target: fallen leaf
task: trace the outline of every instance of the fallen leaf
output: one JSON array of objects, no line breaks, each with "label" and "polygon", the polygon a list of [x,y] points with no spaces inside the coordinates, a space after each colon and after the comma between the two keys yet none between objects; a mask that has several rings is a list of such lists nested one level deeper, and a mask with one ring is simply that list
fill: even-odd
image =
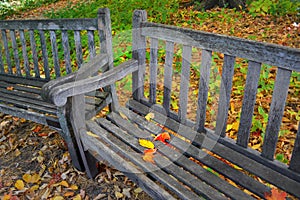
[{"label": "fallen leaf", "polygon": [[149,121],[155,117],[154,113],[148,113],[145,117],[146,120]]},{"label": "fallen leaf", "polygon": [[127,116],[121,112],[119,112],[120,115],[123,119],[128,120],[129,120]]},{"label": "fallen leaf", "polygon": [[135,189],[134,192],[134,193],[138,194],[142,192],[143,190],[139,187]]},{"label": "fallen leaf", "polygon": [[123,194],[117,191],[115,193],[116,198],[119,199],[123,198],[125,196]]},{"label": "fallen leaf", "polygon": [[144,149],[144,154],[148,154],[149,153],[153,154],[158,150],[156,149],[146,149],[145,151]]},{"label": "fallen leaf", "polygon": [[277,190],[279,189],[272,188],[271,192],[270,193],[266,192],[265,191],[264,197],[265,195],[266,200],[285,200],[287,195],[286,192],[281,192]]},{"label": "fallen leaf", "polygon": [[78,186],[76,185],[72,185],[68,188],[74,190],[78,190]]},{"label": "fallen leaf", "polygon": [[170,140],[171,138],[168,132],[163,132],[165,133],[162,133],[158,135],[154,138],[154,141],[158,141],[157,140],[162,142],[165,143],[166,143],[166,140]]},{"label": "fallen leaf", "polygon": [[97,138],[99,137],[99,136],[89,131],[87,131],[87,135]]},{"label": "fallen leaf", "polygon": [[71,199],[73,200],[81,200],[82,198],[80,194],[77,194],[76,196]]},{"label": "fallen leaf", "polygon": [[144,149],[144,154],[142,158],[143,158],[144,161],[153,163],[154,165],[155,163],[153,159],[154,157],[154,153],[158,150],[156,149],[146,149],[145,151]]},{"label": "fallen leaf", "polygon": [[27,183],[35,183],[39,182],[40,178],[40,175],[35,173],[31,175],[32,174],[27,174],[27,173],[23,175],[23,180]]},{"label": "fallen leaf", "polygon": [[52,200],[64,200],[64,197],[60,196],[55,196],[55,198],[54,196]]},{"label": "fallen leaf", "polygon": [[65,193],[64,194],[65,197],[69,197],[74,196],[74,192],[72,191],[68,191]]},{"label": "fallen leaf", "polygon": [[67,181],[62,181],[61,180],[60,185],[65,187],[69,187],[69,183],[68,185]]},{"label": "fallen leaf", "polygon": [[24,184],[23,180],[17,180],[15,184],[15,187],[19,190],[23,190],[24,188]]},{"label": "fallen leaf", "polygon": [[5,88],[10,91],[15,89],[14,88],[13,86],[8,86],[10,87]]},{"label": "fallen leaf", "polygon": [[37,126],[32,129],[32,130],[34,133],[38,133],[42,128],[41,126]]},{"label": "fallen leaf", "polygon": [[139,144],[144,147],[146,148],[153,149],[155,148],[154,144],[150,141],[145,139],[139,139]]}]

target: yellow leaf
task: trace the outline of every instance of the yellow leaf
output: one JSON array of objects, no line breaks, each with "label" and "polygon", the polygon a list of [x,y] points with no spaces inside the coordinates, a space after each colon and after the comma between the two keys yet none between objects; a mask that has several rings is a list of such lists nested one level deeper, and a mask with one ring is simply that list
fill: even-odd
[{"label": "yellow leaf", "polygon": [[65,187],[69,187],[69,184],[65,181],[61,181],[60,185]]},{"label": "yellow leaf", "polygon": [[139,144],[144,147],[146,148],[153,149],[155,148],[154,144],[150,141],[145,139],[139,139]]},{"label": "yellow leaf", "polygon": [[232,124],[228,124],[226,129],[226,133],[227,132],[232,129]]},{"label": "yellow leaf", "polygon": [[15,184],[15,187],[19,190],[23,190],[24,188],[24,184],[23,180],[17,180]]},{"label": "yellow leaf", "polygon": [[17,150],[16,148],[15,152],[15,156],[18,157],[21,153],[18,148]]},{"label": "yellow leaf", "polygon": [[79,195],[81,194],[77,194],[75,197],[74,196],[72,200],[82,200],[81,196]]},{"label": "yellow leaf", "polygon": [[149,121],[155,117],[154,113],[148,113],[145,117],[146,120]]},{"label": "yellow leaf", "polygon": [[31,187],[30,190],[31,191],[33,192],[39,189],[39,185],[35,185]]},{"label": "yellow leaf", "polygon": [[252,146],[252,148],[256,150],[260,148],[261,146],[261,144],[259,143]]},{"label": "yellow leaf", "polygon": [[29,174],[24,174],[23,176],[23,180],[27,183],[37,183],[40,179],[40,175],[35,173],[31,175]]},{"label": "yellow leaf", "polygon": [[6,194],[3,196],[3,200],[10,200],[11,196],[10,194]]},{"label": "yellow leaf", "polygon": [[23,180],[27,183],[31,183],[31,175],[26,173],[27,174],[24,174],[22,178],[23,178]]},{"label": "yellow leaf", "polygon": [[121,112],[119,112],[120,115],[123,119],[128,120],[127,116]]},{"label": "yellow leaf", "polygon": [[237,121],[232,124],[232,129],[237,131],[239,127],[239,122]]},{"label": "yellow leaf", "polygon": [[72,191],[67,191],[64,195],[65,197],[69,197],[74,195],[74,192]]},{"label": "yellow leaf", "polygon": [[88,135],[96,138],[98,137],[100,137],[95,134],[89,131],[87,131],[87,133]]},{"label": "yellow leaf", "polygon": [[69,188],[73,190],[77,190],[78,188],[78,186],[76,185],[71,185]]},{"label": "yellow leaf", "polygon": [[51,199],[53,200],[64,200],[64,197],[60,196],[56,196]]}]

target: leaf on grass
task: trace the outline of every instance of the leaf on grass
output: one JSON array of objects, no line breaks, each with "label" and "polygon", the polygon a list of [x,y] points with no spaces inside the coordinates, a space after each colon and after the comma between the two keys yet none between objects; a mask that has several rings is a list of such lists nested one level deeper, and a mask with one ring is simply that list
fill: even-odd
[{"label": "leaf on grass", "polygon": [[74,192],[72,191],[68,191],[65,193],[64,194],[65,197],[69,197],[74,196]]},{"label": "leaf on grass", "polygon": [[97,138],[100,137],[95,134],[89,131],[87,131],[87,135]]},{"label": "leaf on grass", "polygon": [[69,183],[68,185],[67,181],[62,181],[61,180],[60,185],[65,187],[69,187]]},{"label": "leaf on grass", "polygon": [[149,121],[155,117],[154,113],[150,113],[152,112],[148,113],[145,117],[146,120]]},{"label": "leaf on grass", "polygon": [[139,144],[144,147],[150,149],[154,149],[155,148],[154,144],[150,141],[145,139],[139,139]]},{"label": "leaf on grass", "polygon": [[35,133],[37,133],[43,128],[40,126],[36,126],[31,130]]},{"label": "leaf on grass", "polygon": [[272,188],[271,192],[270,193],[266,192],[265,191],[264,197],[265,195],[266,200],[285,200],[287,195],[286,192],[281,192],[277,190],[279,189]]},{"label": "leaf on grass", "polygon": [[24,188],[24,184],[23,180],[17,180],[15,184],[15,187],[19,190],[23,190]]},{"label": "leaf on grass", "polygon": [[154,141],[158,141],[157,140],[162,142],[165,143],[166,143],[166,140],[170,140],[171,138],[168,132],[164,132],[158,135],[154,138]]},{"label": "leaf on grass", "polygon": [[72,185],[68,188],[74,190],[78,190],[78,186],[76,185]]}]

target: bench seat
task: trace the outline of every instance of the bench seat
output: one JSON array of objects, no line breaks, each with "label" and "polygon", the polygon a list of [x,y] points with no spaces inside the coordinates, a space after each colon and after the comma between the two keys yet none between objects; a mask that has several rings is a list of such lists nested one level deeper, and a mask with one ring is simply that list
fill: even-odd
[{"label": "bench seat", "polygon": [[[265,193],[270,193],[270,187],[257,180],[262,179],[268,184],[277,185],[282,189],[300,198],[300,183],[273,170],[223,145],[201,133],[196,132],[192,128],[177,122],[143,104],[131,99],[127,104],[128,108],[121,107],[119,113],[113,112],[109,114],[106,118],[98,118],[87,122],[87,129],[94,134],[81,135],[83,145],[88,148],[91,152],[95,151],[110,163],[130,177],[136,176],[137,172],[153,178],[174,194],[181,199],[199,199],[203,197],[207,199],[245,199],[264,198]],[[165,131],[169,132],[171,136],[170,143],[164,144],[158,140],[154,142],[157,151],[154,155],[154,160],[155,164],[147,162],[142,159],[145,148],[139,145],[139,140],[141,138],[153,141],[153,134],[157,135]],[[163,196],[165,191],[161,189],[153,192],[154,188],[142,188],[150,194],[157,193],[162,194],[154,194],[156,198],[161,195]],[[149,113],[154,113],[154,118],[149,121],[144,118]],[[131,163],[130,167],[121,166],[126,162]],[[116,152],[117,156],[112,155],[112,152]],[[210,150],[211,145],[216,145]],[[165,195],[163,199],[168,199]]]}]

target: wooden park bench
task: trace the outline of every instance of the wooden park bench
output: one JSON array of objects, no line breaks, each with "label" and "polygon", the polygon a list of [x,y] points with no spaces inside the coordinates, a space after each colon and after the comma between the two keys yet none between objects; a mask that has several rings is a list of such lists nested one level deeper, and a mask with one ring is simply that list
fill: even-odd
[{"label": "wooden park bench", "polygon": [[[154,199],[245,199],[265,198],[274,186],[296,198],[300,198],[300,128],[298,128],[292,154],[288,165],[274,159],[275,151],[287,97],[292,71],[300,72],[300,50],[296,49],[188,29],[147,22],[146,11],[138,10],[133,14],[132,47],[132,59],[102,74],[55,87],[47,93],[50,100],[59,107],[65,105],[68,98],[72,96],[73,127],[77,138],[82,143],[82,155],[88,174],[94,174],[95,166],[88,155],[92,155],[100,160],[104,159],[135,182]],[[248,145],[255,105],[262,63],[276,67],[276,77],[261,153]],[[226,133],[231,97],[235,63],[242,58],[248,67],[237,136],[237,140],[230,139]],[[210,107],[217,112],[215,127],[207,126],[207,115],[208,95],[213,93],[209,87],[213,51],[224,55],[221,73],[220,95],[216,98],[217,106]],[[90,119],[82,115],[87,104],[84,94],[110,85],[112,101],[109,113],[103,117],[96,115]],[[111,85],[126,75],[132,73],[132,97],[125,106],[118,105],[117,90]],[[195,89],[190,83],[193,59],[201,60],[199,87]],[[190,90],[196,93],[196,108],[189,109]],[[177,65],[174,51],[181,52],[182,61],[178,72],[173,69]],[[178,111],[172,110],[176,91],[179,98]],[[152,157],[150,153],[144,154],[144,150],[153,151],[153,146],[157,150]],[[166,54],[162,59],[158,56],[162,47]],[[107,55],[109,59],[104,57],[98,59],[108,63],[112,55]],[[195,59],[194,48],[200,51]],[[154,142],[154,136],[162,137]],[[190,114],[194,114],[194,119],[189,118]],[[160,134],[167,132],[164,138]]]},{"label": "wooden park bench", "polygon": [[[56,86],[72,82],[80,77],[83,78],[95,73],[102,68],[97,67],[102,66],[104,71],[109,65],[101,65],[102,60],[93,58],[101,52],[101,56],[106,57],[111,36],[110,30],[106,27],[110,27],[110,19],[106,17],[106,9],[100,9],[96,18],[86,19],[66,19],[24,20],[0,20],[0,112],[27,119],[50,127],[56,130],[62,135],[66,142],[74,165],[77,168],[83,170],[82,162],[73,134],[70,121],[71,106],[71,101],[66,105],[58,107],[52,103],[46,102],[48,93],[43,92],[44,100],[42,97],[42,88],[46,83],[48,91]],[[91,111],[95,112],[95,105],[99,111],[104,107],[110,98],[108,93],[100,92],[92,95],[86,94],[86,101],[90,103],[90,106],[86,106],[85,116],[92,116]],[[90,60],[89,65],[84,64]],[[80,67],[84,69],[79,71]]]}]

